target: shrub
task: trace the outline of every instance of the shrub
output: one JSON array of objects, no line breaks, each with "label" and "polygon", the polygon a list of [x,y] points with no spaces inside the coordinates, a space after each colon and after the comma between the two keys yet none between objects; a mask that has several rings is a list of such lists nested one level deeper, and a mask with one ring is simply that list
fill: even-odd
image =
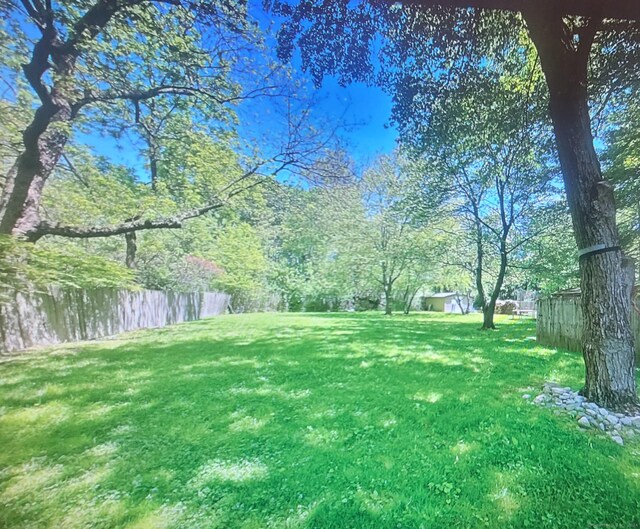
[{"label": "shrub", "polygon": [[518,302],[514,300],[498,300],[496,303],[495,313],[500,314],[513,314],[518,308]]}]

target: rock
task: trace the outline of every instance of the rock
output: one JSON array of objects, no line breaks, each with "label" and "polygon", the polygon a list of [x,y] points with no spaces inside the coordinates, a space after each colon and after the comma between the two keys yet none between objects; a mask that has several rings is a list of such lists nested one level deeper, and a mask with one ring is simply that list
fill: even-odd
[{"label": "rock", "polygon": [[531,397],[531,395],[529,394],[525,394],[521,397],[524,399],[530,399]]},{"label": "rock", "polygon": [[578,423],[581,427],[586,428],[590,428],[591,426],[591,424],[589,420],[586,416],[582,416],[578,421]]},{"label": "rock", "polygon": [[618,417],[614,415],[611,414],[607,416],[606,419],[610,424],[614,425],[619,424],[620,421]]},{"label": "rock", "polygon": [[[584,429],[597,428],[606,433],[619,445],[624,445],[624,440],[640,434],[640,416],[631,417],[599,407],[596,403],[587,401],[585,397],[567,387],[562,387],[554,383],[548,382],[543,385],[543,392],[532,399],[533,403],[553,410],[554,415],[559,416],[563,415],[567,418],[576,419],[579,427]],[[532,398],[532,394],[523,394],[522,398],[527,400]]]},{"label": "rock", "polygon": [[541,394],[539,395],[532,401],[536,404],[542,404],[546,402],[548,397],[545,394]]}]

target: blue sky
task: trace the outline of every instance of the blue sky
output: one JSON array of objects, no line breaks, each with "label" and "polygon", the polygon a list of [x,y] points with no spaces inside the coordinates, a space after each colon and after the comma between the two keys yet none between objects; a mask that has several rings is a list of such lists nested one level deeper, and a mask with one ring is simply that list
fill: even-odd
[{"label": "blue sky", "polygon": [[[355,123],[351,130],[344,132],[343,135],[350,145],[352,155],[358,163],[366,163],[370,161],[378,154],[392,152],[398,135],[395,128],[387,126],[391,115],[391,97],[383,92],[380,88],[367,86],[361,83],[355,83],[342,88],[334,77],[326,77],[320,90],[321,95],[332,96],[343,104],[346,109],[345,120],[350,123]],[[335,112],[335,108],[324,108],[321,104],[318,111]]]},{"label": "blue sky", "polygon": [[[356,163],[361,166],[371,162],[377,155],[391,152],[394,148],[398,134],[394,127],[389,126],[392,104],[391,97],[379,88],[361,83],[354,83],[344,87],[340,86],[336,78],[332,76],[325,76],[321,88],[315,89],[308,74],[302,71],[300,56],[296,49],[291,65],[297,78],[306,84],[309,91],[314,91],[319,103],[313,108],[320,118],[324,117],[330,121],[341,115],[345,122],[352,125],[340,134]],[[250,0],[249,5],[250,15],[257,20],[262,29],[266,31],[272,22],[277,25],[280,21],[270,13],[265,13],[261,6],[262,0]],[[273,57],[275,57],[275,40],[273,35],[267,35],[267,41],[272,48]]]}]

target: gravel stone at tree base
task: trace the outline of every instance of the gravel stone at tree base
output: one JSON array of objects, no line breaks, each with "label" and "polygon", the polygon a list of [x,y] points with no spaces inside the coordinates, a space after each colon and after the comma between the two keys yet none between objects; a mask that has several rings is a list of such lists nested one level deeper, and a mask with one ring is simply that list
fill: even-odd
[{"label": "gravel stone at tree base", "polygon": [[[550,381],[543,385],[543,392],[532,399],[532,403],[536,405],[555,409],[556,415],[563,412],[576,419],[579,427],[584,430],[591,429],[606,432],[614,442],[620,445],[624,445],[624,438],[629,439],[640,433],[640,415],[634,416],[626,416],[620,413],[614,413],[591,402],[568,387],[563,387]],[[527,394],[523,398],[530,399],[531,395]]]}]

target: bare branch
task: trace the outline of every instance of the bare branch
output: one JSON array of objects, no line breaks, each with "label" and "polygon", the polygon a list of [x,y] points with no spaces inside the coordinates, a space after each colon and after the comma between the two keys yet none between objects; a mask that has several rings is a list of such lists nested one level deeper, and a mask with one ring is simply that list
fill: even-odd
[{"label": "bare branch", "polygon": [[212,92],[195,86],[183,85],[160,85],[143,91],[127,92],[105,92],[89,95],[77,101],[73,105],[74,114],[77,114],[84,106],[100,102],[110,103],[119,100],[128,100],[133,102],[136,107],[136,116],[139,117],[139,102],[149,100],[162,95],[173,95],[190,97],[201,96],[205,97],[221,105],[265,96],[278,87],[274,86],[261,87],[236,96],[222,97],[218,94]]},{"label": "bare branch", "polygon": [[131,233],[143,230],[156,229],[178,229],[183,227],[184,221],[201,216],[215,209],[221,208],[224,204],[223,202],[217,202],[198,208],[194,209],[180,215],[163,219],[156,220],[142,219],[128,221],[116,226],[104,227],[93,227],[89,228],[69,226],[43,221],[36,230],[28,234],[28,239],[33,242],[46,235],[54,235],[71,238],[101,238],[124,234]]}]

